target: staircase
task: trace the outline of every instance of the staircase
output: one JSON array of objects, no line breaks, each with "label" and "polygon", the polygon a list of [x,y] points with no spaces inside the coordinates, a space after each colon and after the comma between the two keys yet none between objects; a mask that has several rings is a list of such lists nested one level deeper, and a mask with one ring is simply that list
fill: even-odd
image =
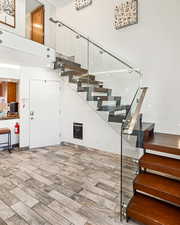
[{"label": "staircase", "polygon": [[[144,143],[144,155],[140,158],[139,163],[140,173],[136,177],[133,184],[134,193],[133,197],[129,203],[127,209],[127,220],[132,219],[147,225],[180,225],[180,160],[176,158],[180,155],[180,136],[176,135],[157,133],[155,133],[154,136]],[[168,153],[168,156],[157,155],[158,152],[164,153]],[[151,150],[151,153],[147,153],[146,149]]]},{"label": "staircase", "polygon": [[[57,57],[56,61],[54,65],[54,69],[60,71],[60,77],[67,77],[70,84],[76,85],[76,89],[78,93],[86,93],[86,100],[89,104],[92,102],[96,103],[96,112],[108,112],[108,122],[112,124],[113,123],[122,123],[127,117],[129,112],[129,117],[131,117],[131,104],[126,105],[121,103],[121,96],[112,96],[112,89],[106,88],[102,81],[96,80],[96,75],[90,75],[87,70],[81,67],[81,65],[75,62],[71,61],[67,58],[61,57]],[[134,135],[137,136],[137,133],[141,132],[142,137],[147,132],[154,130],[154,124],[147,123],[143,123],[141,130],[135,129],[135,123],[133,128]],[[144,98],[145,93],[147,90],[147,88],[139,88],[135,96],[139,94],[138,98]],[[129,125],[128,122],[124,128],[124,132],[128,127]],[[137,146],[141,146],[143,142],[137,144]]]}]

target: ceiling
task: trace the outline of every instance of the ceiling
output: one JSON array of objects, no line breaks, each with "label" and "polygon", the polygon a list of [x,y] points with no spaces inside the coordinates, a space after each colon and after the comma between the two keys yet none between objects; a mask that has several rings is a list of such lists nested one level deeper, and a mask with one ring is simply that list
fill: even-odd
[{"label": "ceiling", "polygon": [[59,6],[67,3],[72,2],[72,0],[47,0],[47,1],[55,6]]},{"label": "ceiling", "polygon": [[29,13],[36,9],[38,6],[43,5],[37,0],[26,0],[26,13]]}]

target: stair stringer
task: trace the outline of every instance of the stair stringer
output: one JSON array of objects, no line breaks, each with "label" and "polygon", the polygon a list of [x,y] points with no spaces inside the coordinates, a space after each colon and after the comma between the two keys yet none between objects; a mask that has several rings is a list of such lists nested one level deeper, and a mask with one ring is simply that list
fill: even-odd
[{"label": "stair stringer", "polygon": [[[120,131],[115,130],[109,123],[102,119],[100,115],[88,103],[68,82],[69,81],[61,79],[61,85],[62,83],[61,90],[61,125],[62,129],[61,140],[63,141],[85,146],[91,148],[99,149],[105,151],[120,154],[120,148],[121,144],[120,137]],[[123,138],[123,150],[124,148],[123,155],[134,158],[139,158],[140,150],[136,148],[136,136],[127,136]],[[84,123],[84,136],[83,140],[73,139],[73,122]]]}]

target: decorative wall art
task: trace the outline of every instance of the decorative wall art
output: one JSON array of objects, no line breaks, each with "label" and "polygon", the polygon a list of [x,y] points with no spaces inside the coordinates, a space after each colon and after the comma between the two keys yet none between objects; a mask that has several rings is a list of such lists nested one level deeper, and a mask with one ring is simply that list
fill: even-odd
[{"label": "decorative wall art", "polygon": [[122,2],[117,5],[116,4],[115,11],[115,24],[114,22],[115,29],[120,29],[124,27],[131,26],[129,25],[137,24],[138,22],[138,0],[127,0],[129,1]]},{"label": "decorative wall art", "polygon": [[74,0],[75,4],[76,11],[77,10],[79,10],[88,6],[92,4],[92,0]]},{"label": "decorative wall art", "polygon": [[15,28],[15,6],[16,2],[15,1],[17,0],[0,0],[0,23],[2,23],[12,27]]}]

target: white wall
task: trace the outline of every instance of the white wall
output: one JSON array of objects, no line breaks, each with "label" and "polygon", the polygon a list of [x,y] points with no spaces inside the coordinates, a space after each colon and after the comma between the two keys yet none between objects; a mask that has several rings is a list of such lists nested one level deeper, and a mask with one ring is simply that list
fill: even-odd
[{"label": "white wall", "polygon": [[[57,18],[77,29],[83,33],[88,35],[94,40],[95,40],[118,55],[123,56],[143,71],[144,75],[143,81],[144,85],[149,87],[149,89],[144,106],[144,120],[148,121],[155,122],[157,131],[180,134],[180,121],[179,117],[180,113],[180,106],[178,101],[179,93],[179,76],[180,70],[178,66],[178,61],[180,57],[180,30],[178,26],[180,6],[180,1],[178,0],[167,1],[161,0],[139,0],[139,24],[128,27],[120,30],[115,30],[113,27],[114,9],[116,1],[108,0],[94,0],[91,6],[79,11],[75,11],[73,1],[67,0],[57,9]],[[60,42],[61,42],[60,34],[61,27],[57,33],[57,49]]]}]

